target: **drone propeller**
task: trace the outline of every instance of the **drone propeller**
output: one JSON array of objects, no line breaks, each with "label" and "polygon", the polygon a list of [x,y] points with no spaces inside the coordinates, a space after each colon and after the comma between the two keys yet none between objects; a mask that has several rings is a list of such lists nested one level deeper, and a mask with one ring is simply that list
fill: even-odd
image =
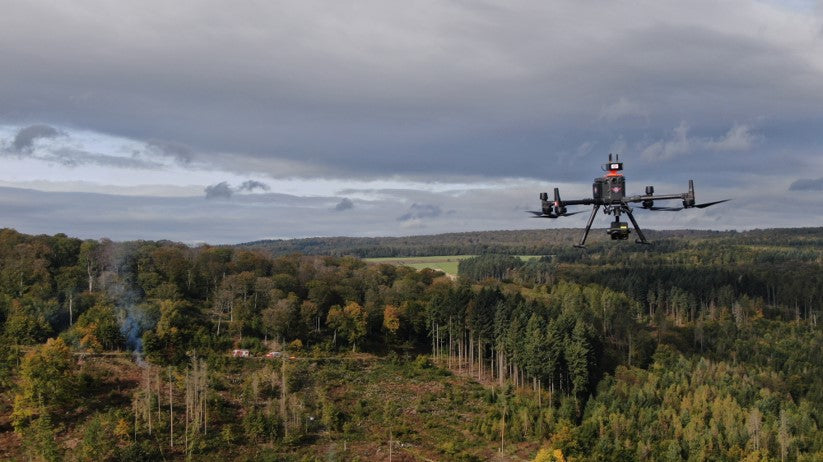
[{"label": "drone propeller", "polygon": [[698,208],[705,208],[710,206],[728,201],[732,199],[726,199],[724,200],[716,201],[712,202],[694,205],[693,207]]},{"label": "drone propeller", "polygon": [[544,214],[543,212],[533,211],[528,211],[526,212],[531,213],[535,216],[532,218],[552,218],[552,219],[561,217],[574,215],[580,213],[584,212],[583,211],[579,211],[560,214],[561,215],[549,214]]},{"label": "drone propeller", "polygon": [[[704,208],[731,200],[732,199],[727,199],[723,200],[706,203],[693,205],[687,208]],[[649,210],[658,211],[678,211],[688,207],[650,207]]]},{"label": "drone propeller", "polygon": [[558,215],[561,216],[569,216],[585,212],[585,210],[581,211],[579,211],[563,213],[562,215]]}]

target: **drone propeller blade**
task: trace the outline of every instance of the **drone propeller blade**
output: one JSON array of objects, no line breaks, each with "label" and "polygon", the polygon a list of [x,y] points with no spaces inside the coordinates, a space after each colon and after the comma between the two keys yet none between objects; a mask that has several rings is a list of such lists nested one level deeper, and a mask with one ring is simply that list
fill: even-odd
[{"label": "drone propeller blade", "polygon": [[534,211],[527,211],[528,213],[532,213],[534,216],[531,218],[557,218],[557,216],[553,214],[549,215],[547,215],[542,212]]},{"label": "drone propeller blade", "polygon": [[579,211],[563,213],[558,215],[554,214],[546,214],[542,212],[536,211],[525,211],[534,215],[533,219],[534,218],[552,218],[552,219],[566,216],[570,216],[584,212],[585,211]]},{"label": "drone propeller blade", "polygon": [[[717,204],[729,201],[732,199],[723,200],[706,203],[700,204],[696,204],[687,208],[705,208]],[[649,210],[658,211],[679,211],[684,209],[686,207],[650,207]]]},{"label": "drone propeller blade", "polygon": [[710,206],[728,201],[732,199],[726,199],[724,200],[716,201],[712,202],[694,205],[695,208],[705,208]]}]

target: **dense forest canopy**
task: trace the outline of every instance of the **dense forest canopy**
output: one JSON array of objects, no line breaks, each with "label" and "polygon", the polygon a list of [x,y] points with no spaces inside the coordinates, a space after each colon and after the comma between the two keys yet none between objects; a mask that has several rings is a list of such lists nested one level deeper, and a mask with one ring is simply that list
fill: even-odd
[{"label": "dense forest canopy", "polygon": [[[3,455],[57,460],[67,455],[68,441],[82,440],[71,455],[81,460],[132,460],[137,453],[176,458],[212,453],[260,455],[263,447],[274,460],[290,454],[310,454],[317,440],[367,445],[371,427],[408,418],[409,409],[382,407],[348,391],[357,363],[328,363],[366,353],[386,360],[415,380],[447,387],[444,395],[458,413],[463,400],[475,403],[468,426],[476,448],[425,441],[419,430],[406,429],[418,447],[447,458],[487,458],[496,444],[513,460],[542,448],[564,454],[570,460],[817,460],[823,455],[823,335],[818,321],[823,311],[823,228],[737,232],[680,231],[653,233],[653,248],[600,241],[587,250],[570,249],[571,231],[516,231],[364,240],[341,238],[256,243],[234,247],[188,246],[172,242],[81,240],[65,236],[28,236],[9,229],[0,231],[0,389],[9,430],[0,435],[11,449]],[[357,257],[422,254],[478,254],[460,263],[458,279],[433,270],[365,263]],[[97,362],[83,358],[105,357],[123,351],[136,377],[118,382]],[[254,357],[277,351],[277,361],[241,363],[228,357],[233,349],[248,349]],[[472,379],[487,389],[469,393],[436,370]],[[388,379],[382,366],[362,364],[364,377]],[[546,257],[524,261],[512,255],[538,253]],[[288,356],[315,358],[313,362],[289,361]],[[116,382],[119,400],[106,387]],[[112,437],[94,439],[100,430]]]},{"label": "dense forest canopy", "polygon": [[[582,229],[548,229],[470,232],[398,237],[357,238],[351,237],[323,237],[282,240],[263,240],[242,244],[238,247],[263,250],[276,256],[297,253],[308,255],[350,255],[362,258],[385,257],[409,257],[416,256],[482,254],[492,253],[514,255],[561,255],[568,259],[584,258],[587,254],[571,247],[580,240]],[[651,230],[644,231],[659,251],[688,248],[700,244],[756,246],[760,245],[819,249],[823,242],[823,235],[820,228],[799,228],[795,229],[771,229],[744,231],[670,230],[661,231]],[[608,239],[604,230],[593,229],[589,237],[588,246],[592,255],[613,251],[618,246],[630,248],[632,252],[643,252],[644,248],[628,242],[616,243]]]}]

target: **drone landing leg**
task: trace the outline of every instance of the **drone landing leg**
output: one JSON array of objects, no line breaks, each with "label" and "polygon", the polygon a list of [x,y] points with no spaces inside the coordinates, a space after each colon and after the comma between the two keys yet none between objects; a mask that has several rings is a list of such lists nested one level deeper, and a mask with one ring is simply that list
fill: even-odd
[{"label": "drone landing leg", "polygon": [[585,248],[585,242],[590,231],[594,218],[601,205],[597,204],[593,206],[591,214],[589,218],[581,240],[579,244],[573,246],[579,248]]},{"label": "drone landing leg", "polygon": [[633,225],[637,233],[639,238],[634,242],[641,244],[651,245],[651,243],[647,241],[637,222],[634,217],[632,211],[626,207],[625,211]]}]

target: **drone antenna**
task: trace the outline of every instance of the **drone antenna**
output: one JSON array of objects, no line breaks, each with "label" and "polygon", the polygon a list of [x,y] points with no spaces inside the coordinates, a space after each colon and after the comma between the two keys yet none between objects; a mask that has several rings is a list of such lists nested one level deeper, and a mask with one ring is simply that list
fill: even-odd
[{"label": "drone antenna", "polygon": [[612,162],[612,153],[609,153],[609,162]]}]

